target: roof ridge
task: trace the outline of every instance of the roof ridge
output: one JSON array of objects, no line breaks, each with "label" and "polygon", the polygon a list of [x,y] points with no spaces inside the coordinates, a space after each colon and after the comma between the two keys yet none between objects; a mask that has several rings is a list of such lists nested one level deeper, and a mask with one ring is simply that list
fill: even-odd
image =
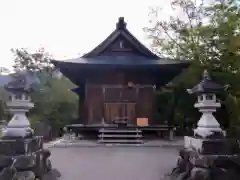
[{"label": "roof ridge", "polygon": [[108,47],[120,36],[122,35],[138,52],[144,56],[151,58],[154,58],[159,57],[155,54],[140,42],[126,27],[126,24],[123,17],[120,17],[117,24],[116,25],[116,29],[96,47],[89,52],[83,55],[82,57],[87,58],[98,56]]}]

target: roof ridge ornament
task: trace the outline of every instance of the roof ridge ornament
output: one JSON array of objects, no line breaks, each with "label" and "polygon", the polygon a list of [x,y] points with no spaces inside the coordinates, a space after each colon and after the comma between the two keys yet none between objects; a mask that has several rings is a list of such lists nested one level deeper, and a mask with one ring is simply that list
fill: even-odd
[{"label": "roof ridge ornament", "polygon": [[116,25],[117,30],[118,29],[122,29],[126,28],[126,22],[124,21],[124,17],[119,17],[118,23]]},{"label": "roof ridge ornament", "polygon": [[203,73],[203,79],[210,80],[211,80],[209,74],[208,70],[205,69]]}]

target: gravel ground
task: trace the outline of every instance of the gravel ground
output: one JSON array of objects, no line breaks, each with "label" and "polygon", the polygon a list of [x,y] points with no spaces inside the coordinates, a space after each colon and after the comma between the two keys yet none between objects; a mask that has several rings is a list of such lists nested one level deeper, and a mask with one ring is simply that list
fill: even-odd
[{"label": "gravel ground", "polygon": [[86,147],[76,148],[70,147],[68,148],[51,148],[52,153],[51,160],[54,168],[56,168],[61,174],[60,180],[159,180],[175,166],[177,158],[178,153],[176,149],[172,148],[142,147],[141,148],[137,147]]}]

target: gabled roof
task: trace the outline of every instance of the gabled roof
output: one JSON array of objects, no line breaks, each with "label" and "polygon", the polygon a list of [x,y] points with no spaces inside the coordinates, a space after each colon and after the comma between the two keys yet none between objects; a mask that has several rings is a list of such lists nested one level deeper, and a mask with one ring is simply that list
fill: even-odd
[{"label": "gabled roof", "polygon": [[117,56],[107,56],[103,55],[99,56],[88,58],[83,57],[79,58],[70,59],[64,62],[69,64],[74,63],[72,64],[87,65],[85,64],[94,65],[121,65],[126,66],[124,65],[130,66],[134,66],[159,65],[176,65],[183,64],[183,66],[188,66],[186,62],[183,62],[165,58],[163,59],[155,58],[151,58],[150,62],[149,60],[148,62],[149,58],[137,55]]},{"label": "gabled roof", "polygon": [[78,85],[83,84],[85,80],[89,74],[106,72],[107,71],[113,71],[117,70],[124,71],[133,71],[155,73],[156,79],[158,76],[160,80],[163,81],[163,78],[167,82],[174,77],[178,75],[181,71],[189,66],[189,62],[183,62],[170,59],[166,58],[161,58],[152,52],[147,48],[130,33],[126,27],[126,24],[123,17],[120,17],[115,30],[101,43],[95,48],[81,57],[61,61],[53,60],[52,59],[52,63],[67,77],[74,83]]},{"label": "gabled roof", "polygon": [[[122,48],[122,52],[128,53],[131,52],[136,55],[139,55],[144,56],[150,58],[155,58],[153,59],[159,58],[158,56],[153,53],[147,48],[138,40],[130,33],[126,27],[126,24],[123,17],[120,17],[118,22],[116,25],[116,29],[101,43],[95,48],[91,51],[82,56],[85,58],[90,58],[102,55],[104,51],[112,47],[117,40],[118,40],[120,46],[121,46],[121,42],[124,42],[125,41],[128,46],[128,47],[129,48],[121,47],[117,47],[120,48],[116,51],[121,51],[121,48]],[[130,49],[129,47],[130,45],[131,47]],[[134,48],[134,52],[133,50]]]}]

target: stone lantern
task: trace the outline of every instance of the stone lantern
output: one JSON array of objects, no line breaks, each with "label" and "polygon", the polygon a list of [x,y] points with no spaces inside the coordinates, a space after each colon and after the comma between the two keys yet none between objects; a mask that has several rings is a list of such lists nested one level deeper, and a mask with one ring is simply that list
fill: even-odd
[{"label": "stone lantern", "polygon": [[[50,151],[43,148],[43,137],[38,136],[34,136],[33,131],[30,126],[29,121],[25,113],[34,107],[34,105],[31,101],[30,96],[32,92],[39,90],[39,82],[37,78],[32,73],[28,72],[18,72],[11,75],[11,79],[9,83],[5,85],[5,89],[9,92],[10,95],[7,104],[8,110],[14,115],[7,125],[0,140],[0,179],[9,180],[13,179],[13,177],[19,179],[26,179],[33,180],[36,178],[42,179],[47,173],[51,171],[51,163],[49,159]],[[10,176],[9,172],[13,172]]]},{"label": "stone lantern", "polygon": [[220,125],[213,115],[212,113],[215,112],[217,108],[221,107],[221,106],[220,102],[217,102],[216,94],[220,92],[223,88],[223,87],[218,84],[217,84],[211,80],[207,71],[205,70],[203,74],[203,79],[201,82],[191,89],[186,90],[191,94],[196,94],[197,96],[197,101],[194,106],[196,108],[203,114],[197,124],[197,128],[194,131],[194,135],[197,136],[204,138],[215,137],[217,136],[220,137],[223,135],[223,131],[220,127]]},{"label": "stone lantern", "polygon": [[5,87],[6,90],[10,93],[9,96],[9,100],[6,104],[8,108],[8,111],[13,114],[12,118],[9,122],[6,128],[3,132],[3,137],[8,138],[22,138],[33,135],[33,131],[30,126],[30,123],[25,113],[27,112],[34,107],[34,105],[31,101],[30,93],[37,91],[38,84],[38,80],[33,75],[29,74],[28,75],[22,72],[20,74],[20,72],[12,75],[12,81],[9,82]]},{"label": "stone lantern", "polygon": [[187,90],[190,94],[197,94],[197,101],[194,106],[199,109],[202,114],[200,119],[198,122],[197,127],[194,131],[194,136],[184,136],[184,147],[179,153],[179,157],[177,167],[173,169],[172,173],[170,175],[172,180],[189,180],[187,179],[196,180],[211,180],[215,179],[220,180],[224,180],[229,179],[236,180],[240,179],[240,149],[237,139],[232,139],[226,138],[218,122],[215,118],[212,113],[222,105],[217,101],[216,94],[223,90],[223,87],[217,84],[211,80],[209,76],[207,71],[204,71],[202,81],[192,88]]}]

